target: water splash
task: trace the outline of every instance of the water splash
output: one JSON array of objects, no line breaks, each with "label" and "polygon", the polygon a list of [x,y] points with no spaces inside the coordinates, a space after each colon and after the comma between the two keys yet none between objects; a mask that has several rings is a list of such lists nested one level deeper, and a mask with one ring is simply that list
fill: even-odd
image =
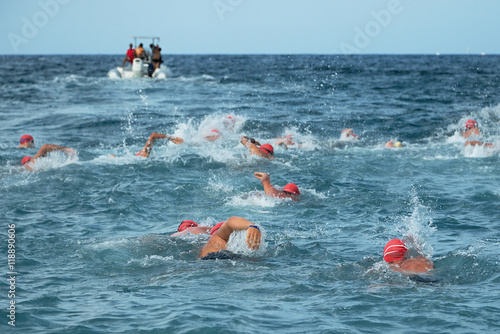
[{"label": "water splash", "polygon": [[419,253],[426,257],[432,257],[433,249],[429,242],[430,237],[436,232],[437,228],[433,225],[432,212],[427,206],[423,205],[418,197],[416,189],[413,186],[409,194],[411,195],[409,206],[413,209],[410,215],[402,217],[400,225],[395,229],[402,234],[402,238],[410,249]]}]

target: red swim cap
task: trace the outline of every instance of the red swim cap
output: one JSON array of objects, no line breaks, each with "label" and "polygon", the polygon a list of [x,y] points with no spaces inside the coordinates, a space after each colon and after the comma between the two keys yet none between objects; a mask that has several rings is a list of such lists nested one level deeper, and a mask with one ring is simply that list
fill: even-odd
[{"label": "red swim cap", "polygon": [[23,135],[20,139],[20,144],[22,144],[26,142],[33,142],[34,140],[32,136],[30,135]]},{"label": "red swim cap", "polygon": [[185,220],[179,225],[178,230],[178,232],[181,232],[185,230],[190,227],[197,227],[198,225],[197,223],[191,220]]},{"label": "red swim cap", "polygon": [[466,121],[465,126],[468,129],[475,127],[477,127],[477,123],[478,124],[475,120],[471,119],[470,119]]},{"label": "red swim cap", "polygon": [[274,152],[272,145],[268,144],[264,144],[260,146],[259,149],[260,150],[265,153],[270,154],[272,155]]},{"label": "red swim cap", "polygon": [[217,224],[212,228],[210,232],[210,236],[211,236],[224,224],[224,220],[223,222],[221,222]]},{"label": "red swim cap", "polygon": [[286,192],[296,195],[300,195],[300,192],[298,186],[293,183],[288,183],[290,184],[284,185],[286,186],[282,189]]},{"label": "red swim cap", "polygon": [[22,165],[24,165],[30,161],[31,161],[32,157],[28,156],[25,156],[22,160]]},{"label": "red swim cap", "polygon": [[386,245],[384,249],[384,254],[383,252],[384,260],[387,262],[397,261],[403,259],[408,249],[400,239],[391,239]]},{"label": "red swim cap", "polygon": [[215,133],[221,133],[216,129],[214,129],[210,132]]}]

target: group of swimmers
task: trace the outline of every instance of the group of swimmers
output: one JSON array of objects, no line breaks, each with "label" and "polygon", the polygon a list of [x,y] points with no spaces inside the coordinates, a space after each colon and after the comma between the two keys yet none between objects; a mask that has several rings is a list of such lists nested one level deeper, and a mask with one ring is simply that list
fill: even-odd
[{"label": "group of swimmers", "polygon": [[[180,224],[176,233],[170,236],[180,236],[188,233],[195,234],[209,234],[210,238],[203,247],[200,253],[202,259],[220,258],[228,255],[225,251],[229,238],[233,232],[246,230],[246,242],[249,249],[255,250],[259,248],[261,238],[261,234],[259,226],[242,217],[231,217],[224,221],[219,223],[212,227],[206,226],[200,226],[192,220],[185,220]],[[421,255],[411,258],[408,251],[409,247],[413,244],[410,240],[392,239],[386,244],[383,254],[384,259],[392,270],[408,274],[425,272],[434,269],[434,263],[429,259]],[[266,196],[283,199],[287,198],[297,202],[301,192],[295,183],[289,183],[280,190],[272,185],[269,173],[255,172],[254,176],[261,181]],[[250,154],[269,159],[274,159],[274,147],[270,144],[261,144],[253,138],[242,136],[240,142],[249,149]],[[44,144],[33,157],[25,156],[22,160],[21,164],[31,170],[35,161],[53,151],[62,151],[69,156],[76,155],[74,150],[67,147],[50,144]],[[150,156],[155,141],[159,139],[165,139],[177,144],[181,144],[185,141],[181,138],[153,132],[148,139],[144,147],[136,155],[146,158]],[[460,134],[466,139],[477,139],[481,136],[477,121],[471,119],[466,121],[464,131]],[[274,145],[279,145],[301,147],[301,145],[294,142],[291,134],[284,137],[278,137]],[[22,135],[18,148],[35,148],[35,143],[33,137],[29,135]],[[358,136],[354,134],[352,129],[344,129],[341,134],[341,139],[358,140]],[[204,137],[208,141],[214,141],[220,139],[222,133],[217,129],[213,129],[210,135]],[[227,116],[224,120],[225,129],[233,130],[235,120],[232,116]],[[477,145],[494,146],[490,143],[484,143],[478,140],[467,140],[465,146],[473,146]],[[385,147],[403,147],[399,141],[394,144],[392,140],[386,143]]]}]

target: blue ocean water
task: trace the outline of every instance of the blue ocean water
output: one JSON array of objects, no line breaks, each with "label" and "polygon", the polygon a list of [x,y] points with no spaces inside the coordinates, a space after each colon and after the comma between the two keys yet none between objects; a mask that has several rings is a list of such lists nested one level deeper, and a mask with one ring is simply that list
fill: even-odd
[{"label": "blue ocean water", "polygon": [[[42,56],[0,57],[0,125],[0,220],[3,228],[0,332],[41,333],[496,333],[500,332],[500,233],[499,148],[465,147],[460,131],[468,118],[477,120],[484,140],[500,145],[500,56],[392,56],[240,55],[165,56],[165,62],[174,76],[165,80],[144,79],[112,80],[105,77],[108,70],[121,64],[121,56]],[[246,250],[244,235],[236,234],[230,242],[230,250],[244,255],[234,260],[199,261],[198,253],[208,237],[204,235],[170,237],[182,220],[189,219],[209,227],[232,216],[242,216],[261,226],[266,240],[257,253]],[[413,238],[423,254],[435,261],[434,283],[417,282],[388,269],[382,258],[383,245],[391,238]],[[245,134],[263,143],[271,143],[289,133],[302,148],[276,146],[274,161],[250,156],[238,139]],[[260,182],[252,173],[267,171],[276,187],[294,181],[301,189],[300,202],[264,197]],[[38,161],[34,172],[19,166],[23,155],[33,155],[45,143],[69,146],[78,152],[74,157],[56,153]],[[150,159],[135,157],[153,131],[183,137],[183,145],[157,141]],[[9,298],[8,232],[10,224],[15,224],[15,298]],[[22,134],[32,134],[37,149],[16,149]],[[343,128],[352,128],[360,139],[354,143],[339,140]],[[215,129],[222,131],[222,139],[211,143],[203,139]],[[9,325],[9,302],[15,300],[15,327]],[[383,146],[390,139],[403,142],[403,149],[388,149]],[[234,130],[225,129],[223,121],[229,115],[236,120]]]}]

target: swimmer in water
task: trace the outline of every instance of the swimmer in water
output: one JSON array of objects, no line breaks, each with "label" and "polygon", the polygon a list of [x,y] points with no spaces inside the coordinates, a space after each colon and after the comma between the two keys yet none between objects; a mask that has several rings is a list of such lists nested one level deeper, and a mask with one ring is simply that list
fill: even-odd
[{"label": "swimmer in water", "polygon": [[219,130],[215,129],[214,129],[212,130],[211,131],[211,135],[205,137],[205,140],[212,142],[217,140],[221,138],[221,134]]},{"label": "swimmer in water", "polygon": [[465,129],[462,133],[461,135],[466,139],[470,138],[471,137],[480,137],[480,131],[478,125],[478,124],[475,120],[471,119],[470,119],[466,121],[465,125]]},{"label": "swimmer in water", "polygon": [[288,146],[292,146],[297,145],[297,147],[302,147],[302,145],[297,143],[293,142],[293,136],[288,134],[284,136],[286,137],[278,137],[275,139],[280,139],[280,140],[275,142],[274,145],[278,145],[283,146],[286,148],[288,148]]},{"label": "swimmer in water", "polygon": [[[480,131],[478,127],[478,123],[474,120],[470,119],[466,121],[465,126],[465,131],[463,131],[461,135],[465,138],[468,139],[472,137],[476,139],[479,139],[481,135]],[[478,146],[490,147],[495,147],[496,146],[492,143],[485,143],[481,141],[477,140],[473,140],[471,141],[467,140],[465,143],[465,146]]]},{"label": "swimmer in water", "polygon": [[206,244],[203,247],[200,253],[200,259],[208,259],[217,258],[212,256],[226,249],[227,243],[230,237],[233,232],[246,230],[246,242],[249,249],[258,250],[260,246],[261,236],[260,228],[256,225],[244,218],[240,217],[230,217],[224,222],[219,223],[212,228],[210,234],[210,238]]},{"label": "swimmer in water", "polygon": [[298,197],[300,194],[299,188],[293,183],[289,183],[284,187],[282,191],[278,190],[272,185],[270,181],[270,177],[268,173],[263,173],[257,172],[253,174],[256,178],[260,179],[265,191],[266,196],[284,199],[285,198],[289,198],[295,201],[299,201]]},{"label": "swimmer in water", "polygon": [[30,135],[23,135],[20,139],[20,143],[18,147],[19,148],[34,148],[35,146],[34,140],[32,136]]},{"label": "swimmer in water", "polygon": [[236,121],[234,117],[229,115],[230,116],[226,116],[223,121],[224,127],[229,131],[233,131]]},{"label": "swimmer in water", "polygon": [[182,221],[178,228],[177,232],[172,234],[171,236],[178,236],[190,233],[193,234],[204,234],[204,233],[208,234],[212,228],[213,227],[204,226],[200,226],[195,222],[191,220],[186,220]]},{"label": "swimmer in water", "polygon": [[242,137],[241,138],[241,143],[249,149],[251,155],[256,155],[269,159],[274,159],[273,155],[274,151],[272,145],[268,144],[264,144],[262,145],[254,139],[244,136]]},{"label": "swimmer in water", "polygon": [[349,128],[342,130],[340,138],[340,140],[359,140],[359,136],[353,133],[353,129]]},{"label": "swimmer in water", "polygon": [[388,262],[389,266],[392,270],[396,272],[400,272],[404,274],[424,273],[434,269],[434,263],[430,260],[426,258],[421,255],[415,258],[408,258],[408,249],[401,239],[391,239],[386,245],[384,249],[383,256],[385,261]]},{"label": "swimmer in water", "polygon": [[402,143],[398,141],[394,143],[393,140],[389,140],[385,145],[386,148],[401,148],[403,147]]},{"label": "swimmer in water", "polygon": [[176,144],[180,144],[184,142],[183,138],[178,137],[174,137],[158,133],[153,132],[150,136],[144,148],[135,155],[140,156],[145,158],[149,157],[153,146],[155,141],[158,139],[166,139],[171,141]]},{"label": "swimmer in water", "polygon": [[63,151],[69,156],[73,156],[76,154],[74,150],[70,148],[65,147],[51,144],[44,144],[40,149],[35,156],[31,157],[29,156],[25,156],[22,160],[21,164],[25,167],[30,170],[32,170],[33,164],[36,160],[42,157],[46,157],[49,152],[62,150]]}]

